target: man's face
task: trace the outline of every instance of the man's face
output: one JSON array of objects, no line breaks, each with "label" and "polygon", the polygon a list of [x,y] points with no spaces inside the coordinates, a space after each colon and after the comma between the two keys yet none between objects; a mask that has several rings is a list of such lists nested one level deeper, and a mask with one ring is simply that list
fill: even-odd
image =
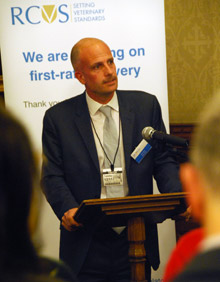
[{"label": "man's face", "polygon": [[75,72],[76,77],[78,78],[81,83],[85,85],[88,95],[93,98],[97,98],[101,97],[106,96],[108,97],[112,95],[117,88],[117,80],[116,67],[110,50],[107,45],[101,42],[94,43],[93,43],[81,49],[80,56],[80,63],[79,70]]}]

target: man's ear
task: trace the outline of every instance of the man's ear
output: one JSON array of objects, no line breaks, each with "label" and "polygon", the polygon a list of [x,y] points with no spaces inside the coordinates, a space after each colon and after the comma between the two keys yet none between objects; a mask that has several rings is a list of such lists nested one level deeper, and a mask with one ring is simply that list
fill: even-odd
[{"label": "man's ear", "polygon": [[189,163],[186,163],[181,165],[180,170],[180,177],[183,187],[184,190],[190,194],[187,198],[188,203],[192,208],[192,214],[197,221],[202,222],[204,212],[204,208],[205,198],[206,197],[204,187],[204,183],[203,183],[201,175],[197,168],[193,165]]},{"label": "man's ear", "polygon": [[75,71],[75,76],[79,81],[81,84],[85,85],[86,81],[85,83],[85,79],[83,73],[80,71]]}]

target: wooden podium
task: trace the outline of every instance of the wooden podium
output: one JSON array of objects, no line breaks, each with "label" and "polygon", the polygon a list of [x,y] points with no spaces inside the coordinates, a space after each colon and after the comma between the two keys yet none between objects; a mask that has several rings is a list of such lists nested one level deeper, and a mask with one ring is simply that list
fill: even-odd
[{"label": "wooden podium", "polygon": [[189,194],[182,192],[180,193],[173,193],[138,196],[131,196],[120,198],[86,200],[82,202],[74,218],[79,222],[87,225],[100,223],[104,221],[108,221],[112,227],[126,225],[128,229],[129,253],[129,257],[131,264],[131,282],[145,282],[145,269],[146,253],[144,245],[145,237],[145,222],[152,223],[161,223],[166,219],[185,211],[185,197]]}]

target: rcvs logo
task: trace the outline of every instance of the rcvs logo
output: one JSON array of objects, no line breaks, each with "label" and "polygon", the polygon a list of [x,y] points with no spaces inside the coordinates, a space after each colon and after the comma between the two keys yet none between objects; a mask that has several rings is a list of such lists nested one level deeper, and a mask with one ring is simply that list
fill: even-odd
[{"label": "rcvs logo", "polygon": [[56,5],[48,5],[38,6],[34,5],[27,8],[15,7],[11,7],[11,13],[12,25],[22,24],[22,25],[26,24],[30,24],[34,25],[39,24],[44,20],[46,22],[50,24],[57,20],[61,23],[65,23],[69,21],[69,13],[70,7],[66,4],[62,4],[56,7]]},{"label": "rcvs logo", "polygon": [[105,19],[105,9],[96,7],[95,2],[86,2],[88,3],[59,4],[41,5],[43,6],[34,5],[27,7],[11,7],[11,21],[12,25],[28,25],[26,24],[36,25],[40,24],[44,22],[50,24],[54,22],[62,23],[73,22],[77,23],[81,22],[104,21]]}]

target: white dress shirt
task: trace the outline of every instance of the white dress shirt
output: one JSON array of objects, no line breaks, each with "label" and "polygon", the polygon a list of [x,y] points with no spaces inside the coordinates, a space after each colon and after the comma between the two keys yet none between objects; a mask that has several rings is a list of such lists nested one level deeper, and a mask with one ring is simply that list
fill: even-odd
[{"label": "white dress shirt", "polygon": [[[105,119],[105,115],[101,112],[100,113],[99,108],[104,105],[99,103],[98,103],[88,96],[87,92],[86,94],[86,98],[90,115],[92,121],[91,124],[95,141],[98,156],[100,168],[101,178],[101,198],[106,198],[106,188],[103,184],[103,180],[102,173],[104,166],[104,152],[102,147],[100,144],[100,142],[103,146],[103,128]],[[123,138],[122,134],[121,121],[120,122],[120,139],[119,150],[121,159],[123,174],[123,180],[124,196],[128,196],[128,187],[126,173],[125,168],[125,164],[123,144]],[[115,92],[112,99],[105,105],[107,105],[111,107],[111,112],[113,120],[114,119],[118,133],[119,133],[119,106],[116,92]],[[99,137],[100,141],[99,142],[98,137]]]}]

